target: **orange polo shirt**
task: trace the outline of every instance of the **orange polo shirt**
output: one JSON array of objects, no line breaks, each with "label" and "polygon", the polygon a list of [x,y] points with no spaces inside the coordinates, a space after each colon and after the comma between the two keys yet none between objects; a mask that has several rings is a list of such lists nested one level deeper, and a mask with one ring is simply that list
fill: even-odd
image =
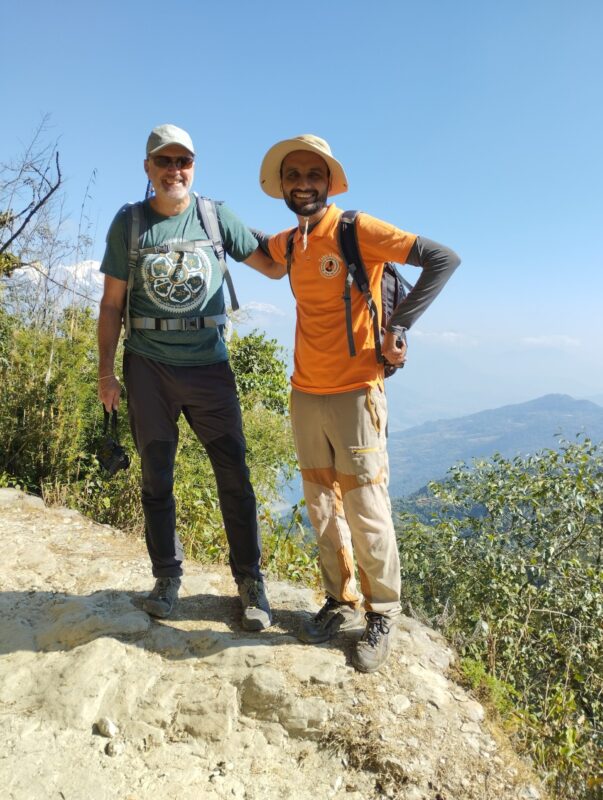
[{"label": "orange polo shirt", "polygon": [[[376,360],[373,329],[365,299],[354,284],[351,288],[353,333],[356,355],[352,357],[349,353],[343,296],[347,271],[338,245],[338,224],[342,211],[332,204],[308,237],[307,250],[303,250],[303,237],[298,227],[294,236],[293,258],[290,277],[297,305],[294,359],[294,371],[291,381],[294,388],[311,394],[335,394],[378,385],[383,382],[383,367]],[[385,260],[405,263],[417,236],[361,212],[356,222],[358,240],[361,254],[367,270],[372,295],[381,314],[381,278]],[[284,231],[270,238],[269,245],[273,260],[285,264],[288,231]]]}]

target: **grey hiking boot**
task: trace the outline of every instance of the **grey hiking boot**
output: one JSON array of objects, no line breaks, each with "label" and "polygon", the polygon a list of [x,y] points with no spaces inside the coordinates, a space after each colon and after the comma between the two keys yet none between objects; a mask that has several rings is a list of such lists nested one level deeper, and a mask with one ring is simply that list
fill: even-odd
[{"label": "grey hiking boot", "polygon": [[155,586],[148,596],[143,600],[142,607],[149,614],[155,617],[161,618],[165,618],[169,616],[178,597],[178,592],[182,580],[178,577],[161,577],[156,579]]},{"label": "grey hiking boot", "polygon": [[325,642],[334,637],[338,632],[359,626],[362,621],[362,614],[360,609],[355,609],[328,596],[325,603],[315,616],[303,622],[297,636],[302,642],[313,644]]},{"label": "grey hiking boot", "polygon": [[238,582],[238,590],[242,606],[242,613],[241,624],[244,629],[250,631],[259,631],[268,628],[272,623],[272,617],[269,603],[266,594],[263,580],[247,577]]},{"label": "grey hiking boot", "polygon": [[367,673],[377,671],[386,661],[391,650],[390,621],[386,616],[372,612],[367,612],[365,616],[366,620],[366,625],[364,633],[358,642],[352,657],[352,664],[357,670]]}]

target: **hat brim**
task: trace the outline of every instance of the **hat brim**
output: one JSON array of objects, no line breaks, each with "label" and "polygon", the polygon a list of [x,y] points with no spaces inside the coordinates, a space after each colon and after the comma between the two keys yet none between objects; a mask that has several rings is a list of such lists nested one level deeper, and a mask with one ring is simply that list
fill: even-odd
[{"label": "hat brim", "polygon": [[166,148],[173,145],[177,145],[182,147],[186,150],[193,156],[195,156],[194,150],[193,152],[188,145],[180,141],[171,141],[162,144],[152,150],[148,151],[147,157],[155,155],[159,153]]},{"label": "hat brim", "polygon": [[332,156],[327,154],[317,146],[299,139],[289,139],[276,143],[265,155],[260,168],[260,186],[265,193],[274,198],[283,198],[281,179],[281,165],[284,158],[290,153],[301,150],[316,153],[327,163],[330,173],[330,184],[328,195],[330,196],[346,192],[348,188],[347,178],[341,164]]}]

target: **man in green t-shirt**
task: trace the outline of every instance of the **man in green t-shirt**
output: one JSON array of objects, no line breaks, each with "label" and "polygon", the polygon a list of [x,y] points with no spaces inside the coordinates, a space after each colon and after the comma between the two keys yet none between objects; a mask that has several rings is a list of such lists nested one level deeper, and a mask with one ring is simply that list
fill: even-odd
[{"label": "man in green t-shirt", "polygon": [[[155,193],[140,208],[139,248],[136,263],[130,268],[131,207],[123,206],[111,224],[101,270],[106,275],[98,322],[99,364],[99,397],[108,411],[118,408],[121,386],[114,373],[114,359],[123,318],[128,321],[123,366],[131,431],[141,459],[142,491],[146,541],[156,585],[142,605],[150,615],[165,618],[171,613],[181,583],[183,552],[176,530],[173,476],[178,437],[177,420],[181,412],[207,451],[214,471],[230,552],[230,565],[243,606],[242,625],[248,630],[261,630],[271,625],[271,614],[259,565],[260,553],[255,497],[249,478],[239,402],[224,340],[225,305],[222,287],[223,272],[209,235],[199,218],[196,199],[192,194],[195,152],[189,133],[173,125],[162,125],[152,130],[147,142],[144,169]],[[225,251],[236,261],[242,261],[268,277],[281,277],[285,269],[263,253],[245,225],[224,204],[216,204],[217,219]]]}]

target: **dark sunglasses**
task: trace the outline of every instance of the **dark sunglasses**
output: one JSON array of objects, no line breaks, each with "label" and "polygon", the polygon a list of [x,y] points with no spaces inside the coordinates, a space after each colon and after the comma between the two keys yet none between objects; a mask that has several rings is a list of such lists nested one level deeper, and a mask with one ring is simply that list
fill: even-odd
[{"label": "dark sunglasses", "polygon": [[178,169],[187,169],[191,168],[194,162],[194,158],[191,156],[182,156],[174,157],[160,155],[151,157],[155,165],[160,168],[166,168],[173,165]]}]

